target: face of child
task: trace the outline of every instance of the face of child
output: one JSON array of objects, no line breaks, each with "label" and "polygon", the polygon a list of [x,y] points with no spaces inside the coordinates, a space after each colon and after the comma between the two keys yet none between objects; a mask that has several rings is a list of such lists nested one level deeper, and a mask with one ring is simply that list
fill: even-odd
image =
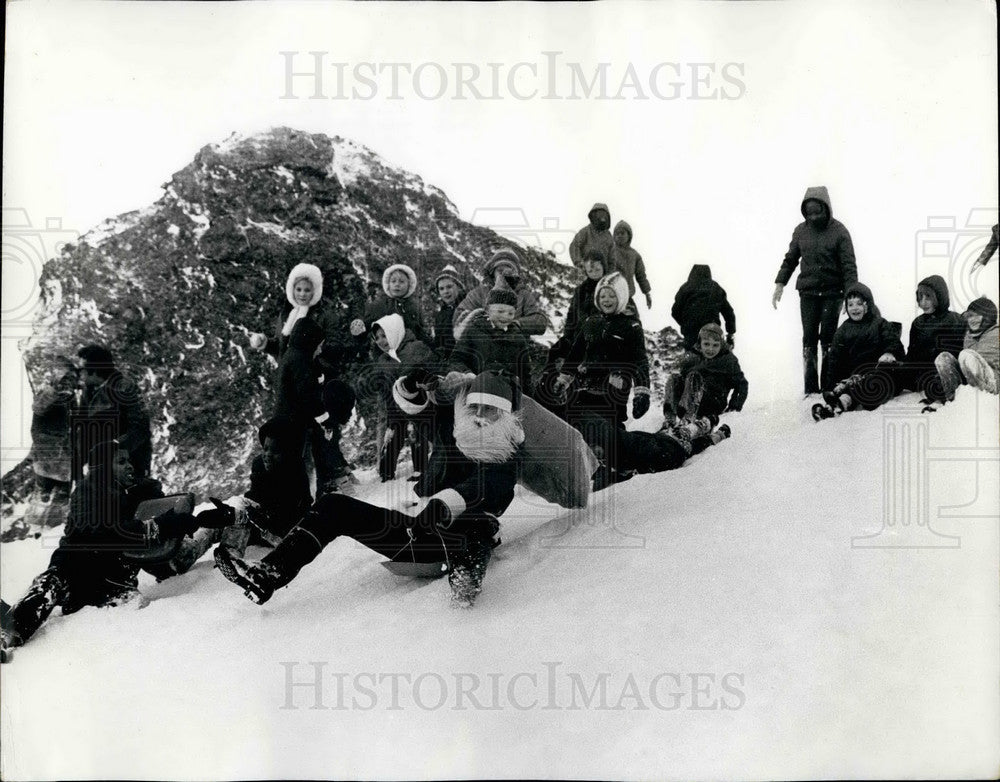
[{"label": "face of child", "polygon": [[600,261],[592,259],[588,259],[584,261],[584,269],[588,278],[592,280],[599,280],[604,274],[604,266]]},{"label": "face of child", "polygon": [[488,318],[495,327],[505,328],[515,320],[516,316],[516,309],[513,305],[505,304],[488,304],[487,311]]},{"label": "face of child", "polygon": [[294,283],[293,290],[293,298],[298,306],[308,306],[313,296],[314,287],[311,281],[302,277]]},{"label": "face of child", "polygon": [[860,321],[868,313],[868,307],[866,302],[862,298],[852,296],[847,299],[846,310],[849,317],[852,321]]},{"label": "face of child", "polygon": [[603,314],[612,314],[618,309],[618,300],[617,295],[613,289],[607,286],[600,289],[597,298],[598,307]]},{"label": "face of child", "polygon": [[707,358],[714,358],[720,351],[722,347],[722,342],[714,337],[710,336],[703,336],[700,340],[701,353]]},{"label": "face of child", "polygon": [[397,270],[390,274],[387,282],[387,286],[389,295],[394,298],[400,298],[405,296],[409,290],[409,281],[407,275],[402,271]]},{"label": "face of child", "polygon": [[930,294],[926,292],[920,292],[917,297],[917,303],[919,308],[926,314],[930,314],[934,312],[936,306],[934,297]]},{"label": "face of child", "polygon": [[451,305],[455,303],[458,297],[459,289],[455,281],[447,278],[442,278],[437,285],[437,289],[439,297],[444,304]]},{"label": "face of child", "polygon": [[372,338],[379,349],[384,352],[388,352],[389,348],[389,343],[384,331],[381,327],[375,327],[373,331]]},{"label": "face of child", "polygon": [[631,239],[628,230],[622,226],[618,226],[615,230],[613,235],[617,246],[620,247],[626,247]]},{"label": "face of child", "polygon": [[112,475],[115,481],[120,485],[127,488],[132,486],[136,483],[134,469],[129,459],[128,451],[118,448],[112,461]]},{"label": "face of child", "polygon": [[805,217],[808,223],[813,227],[820,228],[826,223],[826,211],[825,207],[821,202],[814,200],[810,200],[806,202],[804,211]]},{"label": "face of child", "polygon": [[969,312],[965,317],[970,332],[977,332],[981,329],[983,321],[983,315],[978,313]]},{"label": "face of child", "polygon": [[273,437],[266,437],[264,441],[262,456],[263,463],[266,470],[271,471],[279,467],[284,462],[284,454],[278,441]]}]

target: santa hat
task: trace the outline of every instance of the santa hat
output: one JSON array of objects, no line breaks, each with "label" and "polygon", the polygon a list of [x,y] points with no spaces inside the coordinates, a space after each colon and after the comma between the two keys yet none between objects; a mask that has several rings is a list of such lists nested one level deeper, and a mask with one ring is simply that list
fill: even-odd
[{"label": "santa hat", "polygon": [[[322,272],[316,265],[305,263],[301,263],[293,267],[286,281],[286,297],[292,308],[282,328],[282,335],[289,336],[296,322],[307,314],[310,308],[319,302],[322,296],[323,286]],[[308,281],[313,285],[312,297],[307,305],[299,305],[296,301],[294,295],[294,288],[296,283],[304,279]]]},{"label": "santa hat", "polygon": [[434,283],[436,291],[439,282],[443,279],[449,279],[455,282],[458,287],[465,291],[466,287],[462,281],[458,271],[453,265],[449,264],[444,267],[436,277]]},{"label": "santa hat", "polygon": [[494,286],[488,295],[487,300],[487,305],[500,304],[517,307],[517,294],[507,286]]},{"label": "santa hat", "polygon": [[488,405],[506,412],[516,411],[520,406],[520,392],[516,385],[508,378],[494,372],[488,371],[478,375],[473,379],[468,388],[465,401],[467,405]]},{"label": "santa hat", "polygon": [[416,274],[412,268],[405,264],[393,264],[386,268],[382,277],[382,288],[386,295],[390,297],[388,286],[389,277],[393,273],[398,271],[404,273],[408,280],[408,287],[407,291],[401,298],[409,298],[417,290],[417,279]]},{"label": "santa hat", "polygon": [[517,252],[510,248],[503,248],[493,253],[484,268],[484,276],[488,279],[492,278],[497,266],[501,263],[508,263],[512,264],[520,276],[521,268],[521,259]]}]

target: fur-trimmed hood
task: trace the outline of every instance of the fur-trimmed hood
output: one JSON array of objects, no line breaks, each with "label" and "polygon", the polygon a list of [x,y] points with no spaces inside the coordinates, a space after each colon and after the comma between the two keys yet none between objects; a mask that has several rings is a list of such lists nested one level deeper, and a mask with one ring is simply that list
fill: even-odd
[{"label": "fur-trimmed hood", "polygon": [[406,299],[411,297],[417,289],[417,278],[413,269],[405,264],[393,264],[386,268],[382,277],[382,288],[387,297],[394,298],[389,294],[388,284],[389,278],[392,273],[396,271],[401,271],[406,275],[409,283],[409,287],[407,293],[402,298]]},{"label": "fur-trimmed hood", "polygon": [[[310,308],[314,306],[320,301],[323,291],[323,280],[321,271],[315,264],[301,263],[293,267],[286,280],[286,299],[292,307],[282,328],[281,335],[289,336],[296,322],[307,314]],[[313,293],[309,303],[305,305],[299,305],[294,299],[294,284],[301,279],[305,279],[313,284]]]}]

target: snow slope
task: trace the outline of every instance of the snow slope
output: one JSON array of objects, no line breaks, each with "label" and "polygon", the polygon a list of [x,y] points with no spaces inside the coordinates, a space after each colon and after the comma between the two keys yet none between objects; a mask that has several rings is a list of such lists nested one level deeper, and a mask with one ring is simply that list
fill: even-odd
[{"label": "snow slope", "polygon": [[[185,576],[143,587],[149,603],[54,617],[2,672],[3,778],[460,778],[464,777],[715,778],[955,777],[993,775],[1000,761],[998,695],[998,399],[963,389],[956,404],[922,417],[913,394],[880,409],[813,425],[805,402],[776,403],[728,416],[735,436],[674,472],[639,477],[595,496],[588,513],[572,514],[522,493],[504,518],[504,545],[497,551],[480,600],[472,611],[450,610],[446,581],[404,581],[379,566],[380,557],[350,540],[335,541],[292,585],[259,608],[213,571],[210,554]],[[16,599],[49,556],[43,541],[24,541],[3,546],[3,596]],[[387,504],[410,489],[401,479],[387,486],[364,485],[361,495]],[[924,466],[922,480],[894,482],[882,475],[892,476]]]}]

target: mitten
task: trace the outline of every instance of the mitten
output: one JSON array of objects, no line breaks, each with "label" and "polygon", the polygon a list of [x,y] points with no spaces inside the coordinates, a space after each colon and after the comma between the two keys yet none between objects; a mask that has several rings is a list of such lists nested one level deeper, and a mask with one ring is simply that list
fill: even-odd
[{"label": "mitten", "polygon": [[650,396],[648,392],[645,393],[637,391],[634,396],[632,407],[632,418],[635,420],[642,418],[648,411],[650,407]]},{"label": "mitten", "polygon": [[361,336],[367,330],[364,321],[359,318],[355,318],[350,325],[350,333],[356,337]]},{"label": "mitten", "polygon": [[262,333],[251,333],[249,339],[249,344],[253,349],[260,350],[266,346],[267,339]]}]

